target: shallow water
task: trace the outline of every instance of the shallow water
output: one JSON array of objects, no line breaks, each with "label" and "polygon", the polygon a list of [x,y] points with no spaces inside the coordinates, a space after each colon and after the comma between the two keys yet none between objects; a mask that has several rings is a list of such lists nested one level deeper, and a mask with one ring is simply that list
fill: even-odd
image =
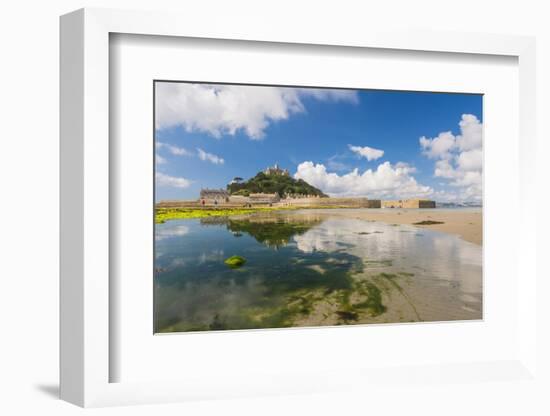
[{"label": "shallow water", "polygon": [[[482,308],[482,260],[481,247],[449,234],[403,225],[393,225],[354,218],[352,209],[341,212],[327,210],[285,211],[243,217],[175,220],[155,225],[155,332],[168,332],[331,325],[369,323],[480,319]],[[234,254],[244,257],[247,263],[237,268],[229,268],[223,261]]]}]

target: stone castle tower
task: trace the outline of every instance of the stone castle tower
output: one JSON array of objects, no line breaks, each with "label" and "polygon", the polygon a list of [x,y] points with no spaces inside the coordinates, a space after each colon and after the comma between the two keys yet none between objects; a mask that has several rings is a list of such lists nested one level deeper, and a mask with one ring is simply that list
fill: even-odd
[{"label": "stone castle tower", "polygon": [[274,166],[266,168],[263,172],[264,174],[269,175],[276,175],[289,176],[289,172],[288,169],[281,169],[277,163]]}]

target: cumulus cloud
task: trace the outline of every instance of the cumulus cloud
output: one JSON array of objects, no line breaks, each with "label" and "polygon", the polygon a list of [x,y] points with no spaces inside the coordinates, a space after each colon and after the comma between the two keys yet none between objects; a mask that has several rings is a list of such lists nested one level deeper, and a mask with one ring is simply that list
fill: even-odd
[{"label": "cumulus cloud", "polygon": [[465,151],[459,154],[457,158],[457,162],[458,168],[462,171],[481,171],[482,169],[483,156],[481,148]]},{"label": "cumulus cloud", "polygon": [[156,84],[156,129],[162,129],[181,125],[188,132],[197,131],[207,133],[219,139],[222,135],[233,135],[242,130],[250,139],[257,140],[264,138],[265,130],[272,122],[288,119],[292,114],[305,112],[304,97],[325,101],[358,103],[357,91],[345,90],[313,89],[205,84],[175,83],[163,82]]},{"label": "cumulus cloud", "polygon": [[349,149],[361,157],[365,158],[369,161],[374,160],[376,160],[380,158],[384,155],[384,151],[366,146],[360,147],[362,146],[358,146],[348,145]]},{"label": "cumulus cloud", "polygon": [[333,172],[328,172],[324,164],[315,164],[309,160],[298,165],[294,178],[302,179],[331,196],[364,196],[372,198],[394,198],[425,197],[430,195],[433,191],[432,187],[420,185],[411,174],[416,170],[407,164],[401,163],[394,165],[387,161],[379,165],[376,170],[368,169],[361,174],[357,168],[346,174],[340,175]]},{"label": "cumulus cloud", "polygon": [[206,152],[202,149],[201,148],[197,148],[198,155],[200,159],[204,161],[208,161],[214,164],[224,164],[224,159],[218,156],[211,153]]},{"label": "cumulus cloud", "polygon": [[472,114],[463,114],[459,123],[460,135],[454,135],[450,132],[443,132],[434,138],[421,137],[419,141],[423,154],[432,159],[436,159],[434,171],[434,176],[447,179],[450,186],[456,188],[453,192],[447,191],[435,193],[440,201],[473,201],[480,202],[482,198],[482,178],[483,162],[482,139],[482,123]]},{"label": "cumulus cloud", "polygon": [[183,189],[187,188],[191,185],[192,181],[189,180],[182,177],[176,177],[167,175],[157,171],[155,176],[157,185],[163,187],[170,187]]},{"label": "cumulus cloud", "polygon": [[431,139],[424,137],[420,137],[419,141],[425,155],[433,159],[447,159],[451,157],[451,152],[456,145],[455,137],[450,131],[441,133],[436,137]]}]

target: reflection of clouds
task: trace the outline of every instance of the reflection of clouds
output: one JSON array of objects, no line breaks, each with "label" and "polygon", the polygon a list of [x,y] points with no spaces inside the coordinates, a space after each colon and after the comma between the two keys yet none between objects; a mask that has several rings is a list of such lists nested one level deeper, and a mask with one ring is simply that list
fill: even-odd
[{"label": "reflection of clouds", "polygon": [[463,240],[454,235],[423,229],[420,234],[415,227],[404,225],[394,226],[379,222],[370,222],[354,219],[330,219],[304,233],[293,237],[298,250],[307,253],[318,251],[328,252],[343,251],[366,260],[392,260],[394,268],[406,270],[412,269],[425,270],[424,276],[444,281],[455,282],[460,285],[461,291],[469,293],[481,293],[482,254],[481,247]]},{"label": "reflection of clouds", "polygon": [[216,250],[212,250],[209,252],[204,252],[199,255],[198,260],[198,264],[202,264],[208,261],[216,261],[224,258],[224,250],[222,249],[218,249]]},{"label": "reflection of clouds", "polygon": [[155,230],[155,240],[160,241],[166,239],[166,238],[179,237],[183,236],[189,233],[190,230],[188,226],[179,224],[181,225],[169,226],[157,226]]},{"label": "reflection of clouds", "polygon": [[178,258],[174,258],[170,263],[170,267],[173,268],[181,267],[185,265],[186,263],[186,261],[182,258],[176,257]]},{"label": "reflection of clouds", "polygon": [[378,244],[381,241],[391,240],[395,241],[402,237],[397,227],[393,227],[382,223],[370,222],[352,219],[330,219],[301,235],[294,236],[297,247],[300,251],[308,253],[315,251],[331,252],[344,250],[351,254],[358,255],[362,255],[366,254],[373,255],[382,254],[383,248],[376,244],[372,244],[375,240]]},{"label": "reflection of clouds", "polygon": [[433,239],[433,245],[437,250],[437,254],[438,258],[432,263],[432,270],[446,280],[460,283],[461,291],[468,293],[481,293],[482,287],[482,282],[480,277],[482,272],[482,252],[480,247],[472,243],[466,242],[458,238],[449,238],[444,235],[438,234]]}]

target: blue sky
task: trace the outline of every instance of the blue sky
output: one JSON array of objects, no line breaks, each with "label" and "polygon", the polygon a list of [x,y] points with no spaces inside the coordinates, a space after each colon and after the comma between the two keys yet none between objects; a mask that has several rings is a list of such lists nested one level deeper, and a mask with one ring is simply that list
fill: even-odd
[{"label": "blue sky", "polygon": [[290,171],[291,175],[305,180],[332,196],[361,196],[386,199],[420,196],[440,201],[479,202],[481,198],[482,156],[482,95],[362,90],[339,90],[156,82],[156,199],[197,199],[201,187],[222,188],[235,176],[247,178],[276,163]]}]

